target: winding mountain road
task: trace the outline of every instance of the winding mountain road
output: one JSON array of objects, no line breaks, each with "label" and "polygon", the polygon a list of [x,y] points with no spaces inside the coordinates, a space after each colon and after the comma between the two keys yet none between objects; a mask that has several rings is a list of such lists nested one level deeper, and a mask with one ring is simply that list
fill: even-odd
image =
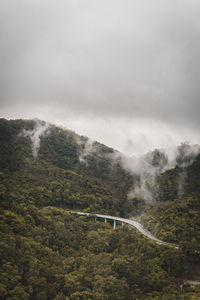
[{"label": "winding mountain road", "polygon": [[159,244],[162,245],[173,247],[177,249],[178,249],[178,246],[174,245],[175,244],[165,242],[159,239],[154,236],[144,227],[138,222],[133,220],[117,217],[113,216],[97,214],[93,214],[84,212],[77,212],[73,211],[71,212],[82,216],[89,216],[97,218],[102,218],[106,221],[107,220],[113,220],[114,222],[114,229],[116,226],[116,221],[128,224],[134,227],[145,236]]}]

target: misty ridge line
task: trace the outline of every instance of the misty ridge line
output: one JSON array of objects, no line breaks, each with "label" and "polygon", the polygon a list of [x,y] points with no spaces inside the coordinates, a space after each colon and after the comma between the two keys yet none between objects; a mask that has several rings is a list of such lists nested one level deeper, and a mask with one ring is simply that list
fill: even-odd
[{"label": "misty ridge line", "polygon": [[[78,130],[85,126],[83,133],[93,137],[98,133],[98,140],[103,140],[105,144],[116,145],[129,153],[137,148],[137,152],[146,151],[151,147],[156,148],[158,144],[167,145],[175,144],[188,139],[194,142],[199,141],[199,110],[200,106],[199,97],[199,58],[200,47],[198,30],[200,22],[198,11],[200,4],[184,0],[184,5],[176,1],[157,2],[153,7],[149,1],[128,1],[125,6],[123,2],[99,1],[90,5],[75,4],[67,6],[68,1],[52,2],[37,1],[37,5],[33,5],[34,1],[23,1],[24,11],[24,18],[19,18],[17,1],[2,1],[2,40],[1,51],[2,63],[0,80],[1,106],[2,115],[6,115],[10,118],[19,118],[23,115],[30,119],[37,115],[48,120],[57,119],[59,123],[68,124]],[[66,10],[70,17],[70,22],[62,12]],[[104,8],[116,13],[104,14]],[[80,159],[86,162],[85,153]],[[34,148],[36,158],[38,146]]]},{"label": "misty ridge line", "polygon": [[[38,155],[38,153],[40,149],[40,142],[42,137],[45,137],[51,134],[51,128],[54,128],[55,126],[47,122],[39,120],[40,119],[34,119],[34,128],[32,129],[24,129],[20,132],[18,136],[21,137],[29,137],[32,145],[32,154],[34,159],[36,159]],[[76,143],[78,150],[78,156],[79,162],[88,165],[87,160],[87,156],[94,152],[98,153],[98,147],[97,142],[90,139],[89,138],[80,136],[74,132],[63,127],[57,127],[61,130],[65,131],[66,137],[70,134],[73,138],[75,143]]]},{"label": "misty ridge line", "polygon": [[129,191],[127,195],[127,199],[131,202],[134,198],[137,199],[142,200],[147,204],[152,204],[157,201],[158,195],[159,187],[156,181],[157,177],[163,173],[176,167],[179,167],[180,173],[178,176],[176,184],[177,186],[177,194],[179,198],[184,195],[184,186],[187,177],[186,168],[187,167],[192,164],[195,159],[200,152],[200,145],[191,145],[187,142],[185,142],[176,147],[163,149],[156,149],[140,157],[129,157],[119,152],[115,152],[109,156],[112,157],[113,163],[117,161],[126,170],[134,176],[136,176],[136,179],[132,187]]},{"label": "misty ridge line", "polygon": [[[142,200],[147,204],[154,204],[157,185],[156,187],[156,178],[161,174],[168,170],[175,168],[177,166],[181,167],[182,171],[178,176],[177,189],[178,198],[184,194],[184,186],[187,176],[185,168],[193,163],[196,157],[200,152],[200,145],[190,145],[187,141],[176,147],[164,149],[156,149],[143,155],[140,157],[128,156],[116,150],[112,150],[112,152],[106,153],[102,153],[101,148],[102,144],[85,137],[80,136],[72,131],[60,127],[58,128],[65,131],[66,137],[70,134],[74,141],[77,147],[77,151],[79,162],[87,167],[88,165],[88,157],[94,153],[107,159],[113,164],[120,164],[122,168],[131,174],[137,177],[137,179],[127,195],[127,199],[131,202],[134,198]],[[41,138],[50,134],[51,134],[51,127],[55,127],[49,123],[34,119],[34,129],[24,130],[20,133],[20,136],[29,137],[32,144],[32,152],[34,160],[37,158],[40,147],[40,142]]]}]

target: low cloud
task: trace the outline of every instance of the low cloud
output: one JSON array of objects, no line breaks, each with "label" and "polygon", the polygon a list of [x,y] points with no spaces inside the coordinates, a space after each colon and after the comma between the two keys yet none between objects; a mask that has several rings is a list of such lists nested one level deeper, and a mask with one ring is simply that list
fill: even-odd
[{"label": "low cloud", "polygon": [[191,145],[186,142],[174,148],[155,150],[146,154],[139,158],[133,157],[128,157],[117,152],[118,161],[120,159],[121,165],[132,174],[137,176],[137,179],[133,187],[129,192],[127,196],[129,200],[130,199],[136,198],[144,200],[147,204],[151,204],[155,202],[156,186],[156,177],[168,170],[169,170],[178,166],[183,170],[180,174],[178,178],[178,187],[177,193],[180,198],[184,193],[184,184],[187,177],[186,167],[192,164],[196,157],[200,152],[200,145]]},{"label": "low cloud", "polygon": [[21,134],[19,134],[26,137],[30,137],[30,138],[32,145],[32,152],[34,159],[36,159],[38,154],[38,152],[40,148],[40,138],[45,135],[48,134],[48,130],[49,124],[45,122],[43,122],[39,120],[34,120],[35,124],[33,130],[23,130]]},{"label": "low cloud", "polygon": [[183,170],[179,175],[177,181],[178,179],[178,188],[177,186],[178,197],[181,198],[184,194],[185,191],[184,186],[186,182],[187,178],[187,174],[185,169],[183,169]]},{"label": "low cloud", "polygon": [[[0,2],[1,35],[0,108],[2,117],[11,118],[38,118],[68,126],[72,125],[71,129],[127,153],[138,153],[166,146],[170,146],[171,140],[177,143],[189,139],[191,143],[200,142],[199,134],[200,126],[199,118],[200,104],[199,98],[200,90],[199,80],[200,74],[200,62],[199,58],[200,48],[200,2],[196,0],[162,0],[138,0],[132,1],[112,0],[108,1],[70,0],[62,1],[44,0],[32,0],[26,1],[4,0]],[[171,128],[165,131],[165,125]]]},{"label": "low cloud", "polygon": [[97,146],[96,148],[95,142],[87,138],[82,139],[80,138],[76,138],[76,140],[78,147],[79,159],[80,163],[86,163],[84,164],[88,165],[87,158],[87,156],[91,154],[92,153],[97,151]]}]

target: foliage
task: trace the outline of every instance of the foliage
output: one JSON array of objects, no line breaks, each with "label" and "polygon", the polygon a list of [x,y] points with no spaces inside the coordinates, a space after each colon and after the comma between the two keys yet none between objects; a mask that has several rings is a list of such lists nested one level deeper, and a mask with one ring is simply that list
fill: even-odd
[{"label": "foliage", "polygon": [[[70,213],[71,210],[81,210],[126,216],[130,213],[135,214],[141,210],[141,204],[127,201],[126,196],[135,179],[118,164],[113,162],[110,158],[114,150],[100,144],[95,144],[95,152],[88,153],[85,164],[79,160],[81,148],[88,138],[78,136],[72,132],[64,130],[54,126],[50,126],[47,133],[40,137],[40,146],[37,157],[33,156],[30,136],[22,133],[34,130],[36,121],[26,121],[22,120],[8,121],[1,118],[0,123],[0,268],[0,299],[32,299],[36,300],[51,299],[61,300],[74,299],[120,300],[135,299],[191,299],[199,294],[199,289],[185,286],[181,289],[182,280],[191,270],[192,266],[198,266],[199,259],[194,250],[199,244],[199,237],[197,233],[199,218],[198,212],[199,207],[198,198],[198,181],[189,181],[188,194],[184,199],[173,200],[174,207],[168,202],[162,202],[146,215],[149,227],[154,230],[155,219],[158,225],[157,235],[167,240],[176,241],[179,237],[184,243],[182,249],[176,249],[158,245],[147,239],[132,228],[117,225],[117,229],[113,231],[112,224],[96,221],[92,218],[80,216]],[[196,188],[196,197],[188,195]],[[173,208],[181,213],[174,215]],[[167,228],[167,216],[171,225]],[[165,235],[171,230],[171,236]],[[158,211],[162,216],[159,220]],[[171,229],[175,226],[177,231]]]}]

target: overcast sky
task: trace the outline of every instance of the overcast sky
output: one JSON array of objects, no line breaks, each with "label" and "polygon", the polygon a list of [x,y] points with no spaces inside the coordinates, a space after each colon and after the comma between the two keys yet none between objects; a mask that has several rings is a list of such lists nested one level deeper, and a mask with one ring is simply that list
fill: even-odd
[{"label": "overcast sky", "polygon": [[200,0],[194,0],[43,0],[0,0],[0,107],[1,117],[12,118],[38,118],[62,125],[129,154],[139,154],[154,148],[169,147],[186,140],[192,143],[200,142],[200,100]]}]

